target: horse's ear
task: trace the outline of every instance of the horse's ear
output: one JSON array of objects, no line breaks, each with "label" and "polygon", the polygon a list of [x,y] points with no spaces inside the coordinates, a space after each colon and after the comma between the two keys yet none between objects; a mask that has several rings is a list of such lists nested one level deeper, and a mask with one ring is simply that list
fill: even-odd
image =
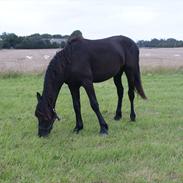
[{"label": "horse's ear", "polygon": [[38,92],[37,93],[37,99],[39,102],[42,98],[41,94]]}]

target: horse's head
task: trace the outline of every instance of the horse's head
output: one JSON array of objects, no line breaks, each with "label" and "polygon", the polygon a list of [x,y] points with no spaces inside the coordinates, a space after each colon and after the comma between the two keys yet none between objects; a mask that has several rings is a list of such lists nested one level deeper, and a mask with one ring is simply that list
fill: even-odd
[{"label": "horse's head", "polygon": [[43,137],[49,136],[48,135],[51,131],[53,127],[53,124],[57,118],[59,121],[60,119],[55,111],[48,103],[43,100],[42,96],[38,93],[37,92],[37,97],[38,103],[35,111],[35,115],[38,119],[38,136],[40,137],[44,136]]}]

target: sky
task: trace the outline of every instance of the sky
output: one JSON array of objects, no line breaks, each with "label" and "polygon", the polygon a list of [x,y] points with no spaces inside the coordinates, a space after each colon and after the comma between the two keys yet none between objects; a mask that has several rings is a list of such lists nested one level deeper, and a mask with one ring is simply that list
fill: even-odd
[{"label": "sky", "polygon": [[153,38],[163,39],[172,38],[183,40],[183,0],[175,0],[171,1],[167,0],[0,0],[0,35],[4,32],[14,33],[20,36],[38,33],[43,34],[43,33],[67,35],[72,33],[75,30],[80,30],[85,38],[92,39],[98,39],[115,35],[125,35],[137,41],[142,39],[149,40]]}]

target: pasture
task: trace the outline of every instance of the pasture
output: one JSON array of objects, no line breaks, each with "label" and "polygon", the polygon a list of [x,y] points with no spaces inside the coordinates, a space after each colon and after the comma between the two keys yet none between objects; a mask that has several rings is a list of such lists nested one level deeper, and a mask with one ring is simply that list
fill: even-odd
[{"label": "pasture", "polygon": [[183,48],[176,48],[174,49],[141,49],[140,60],[141,67],[143,71],[142,78],[143,84],[148,100],[144,101],[138,97],[135,98],[135,107],[138,120],[134,123],[129,121],[129,117],[130,107],[127,92],[128,91],[126,77],[122,76],[125,90],[123,106],[123,119],[117,122],[113,120],[114,113],[116,108],[117,98],[116,90],[112,80],[107,81],[99,84],[95,84],[96,92],[102,114],[109,126],[109,136],[102,137],[98,134],[99,130],[98,121],[90,106],[85,91],[81,89],[81,105],[84,124],[84,130],[78,135],[72,133],[75,123],[75,119],[70,92],[65,84],[61,91],[57,103],[56,110],[61,117],[61,121],[55,122],[53,130],[48,138],[37,138],[37,122],[34,114],[36,103],[36,91],[42,92],[43,83],[43,74],[39,74],[45,69],[51,58],[57,50],[0,50],[0,143],[0,182],[7,183],[11,182],[24,183],[40,182],[49,183],[53,182],[70,183],[88,182],[89,183],[119,183],[123,182],[131,183],[162,182],[160,183],[183,182],[183,109],[182,105],[183,95],[183,73],[182,69],[183,65]]},{"label": "pasture", "polygon": [[97,95],[101,111],[109,126],[109,136],[102,137],[98,134],[99,130],[98,120],[90,107],[88,99],[84,90],[81,91],[81,103],[84,125],[84,130],[78,135],[72,133],[75,124],[75,120],[70,93],[66,85],[63,87],[59,96],[56,108],[61,117],[61,121],[55,123],[53,131],[48,138],[37,138],[37,122],[34,113],[36,102],[36,91],[42,91],[43,79],[43,74],[32,75],[16,74],[8,74],[0,76],[0,141],[0,182],[26,183],[39,182],[49,183],[53,182],[72,183],[84,182],[93,183],[133,182],[137,183],[156,182],[166,183],[177,182],[183,182],[183,109],[182,105],[183,93],[182,95],[183,88],[182,71],[160,71],[158,72],[144,72],[142,76],[143,84],[146,93],[149,99],[145,101],[136,96],[135,105],[137,117],[137,123],[129,122],[129,115],[130,107],[127,95],[127,84],[124,75],[123,80],[125,91],[123,106],[123,119],[117,122],[113,120],[117,99],[116,90],[112,80],[95,85]]}]

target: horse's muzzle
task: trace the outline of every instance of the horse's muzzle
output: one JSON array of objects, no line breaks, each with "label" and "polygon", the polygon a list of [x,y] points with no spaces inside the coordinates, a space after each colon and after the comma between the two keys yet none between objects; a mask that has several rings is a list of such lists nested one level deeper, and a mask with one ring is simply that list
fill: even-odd
[{"label": "horse's muzzle", "polygon": [[50,128],[46,129],[39,128],[38,131],[38,136],[41,137],[48,137],[48,136],[50,133],[52,129],[52,125]]}]

